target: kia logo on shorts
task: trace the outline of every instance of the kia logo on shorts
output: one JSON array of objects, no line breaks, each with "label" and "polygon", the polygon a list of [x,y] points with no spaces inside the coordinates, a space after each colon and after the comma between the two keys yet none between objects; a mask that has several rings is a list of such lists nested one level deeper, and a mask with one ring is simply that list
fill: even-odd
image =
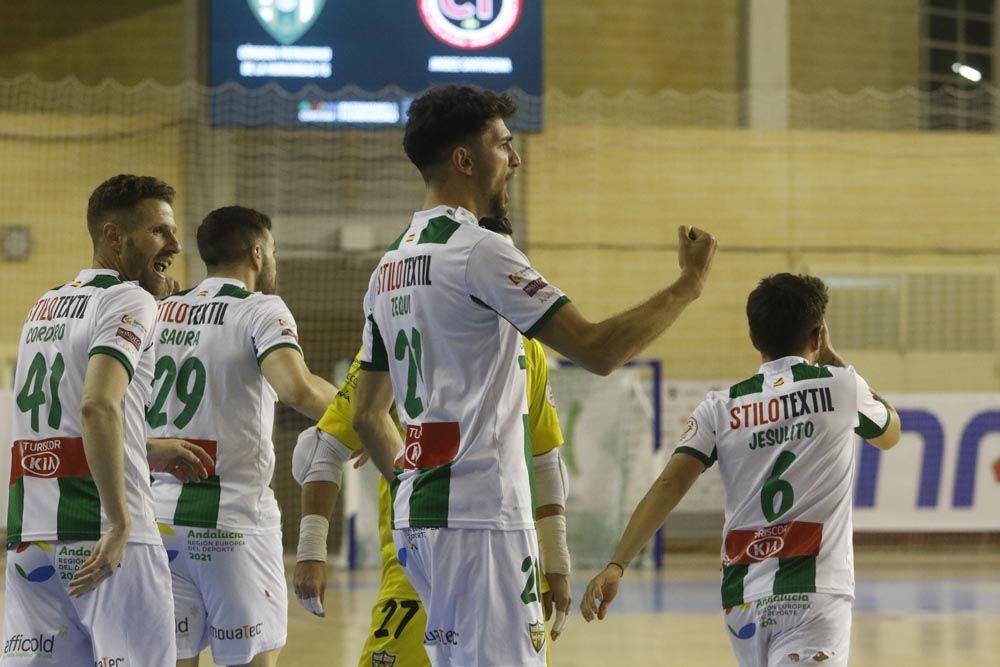
[{"label": "kia logo on shorts", "polygon": [[749,545],[746,550],[747,555],[752,559],[760,561],[766,559],[775,555],[781,551],[784,545],[784,540],[780,537],[768,537],[756,540]]},{"label": "kia logo on shorts", "polygon": [[43,477],[51,477],[55,475],[58,470],[60,463],[59,457],[55,454],[51,452],[43,452],[39,453],[26,455],[22,457],[22,466],[24,470],[34,476]]}]

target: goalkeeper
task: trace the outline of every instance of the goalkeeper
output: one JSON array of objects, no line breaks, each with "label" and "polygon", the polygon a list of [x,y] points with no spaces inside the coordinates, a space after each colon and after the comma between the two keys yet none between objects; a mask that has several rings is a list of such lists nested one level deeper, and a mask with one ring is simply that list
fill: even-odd
[{"label": "goalkeeper", "polygon": [[[360,363],[356,356],[339,391],[316,427],[305,430],[299,437],[293,456],[293,475],[302,488],[301,526],[294,580],[295,596],[303,607],[317,616],[324,616],[323,601],[326,584],[326,533],[340,487],[343,465],[363,448],[351,425],[353,395]],[[570,558],[566,540],[565,504],[568,490],[568,475],[559,450],[563,442],[552,394],[544,351],[537,341],[524,339],[528,400],[535,486],[536,528],[541,548],[543,577],[541,588],[546,619],[551,619],[550,634],[554,641],[564,629],[571,600],[569,586]],[[376,664],[393,664],[397,667],[429,667],[430,663],[423,648],[426,616],[418,596],[400,566],[391,536],[391,498],[389,484],[379,476],[379,525],[382,567],[380,591],[372,612],[372,626],[359,663],[360,667]],[[504,220],[483,219],[480,226],[505,235],[510,235],[510,223]]]}]

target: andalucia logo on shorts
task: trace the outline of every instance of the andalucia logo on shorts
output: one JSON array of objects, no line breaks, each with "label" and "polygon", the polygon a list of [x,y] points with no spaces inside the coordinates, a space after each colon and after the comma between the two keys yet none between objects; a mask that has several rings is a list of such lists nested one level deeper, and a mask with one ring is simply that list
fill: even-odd
[{"label": "andalucia logo on shorts", "polygon": [[528,628],[532,645],[536,652],[540,652],[545,643],[545,625],[541,622],[536,622],[529,624]]},{"label": "andalucia logo on shorts", "polygon": [[313,26],[327,0],[248,0],[249,5],[258,21],[275,40],[283,45],[292,45]]}]

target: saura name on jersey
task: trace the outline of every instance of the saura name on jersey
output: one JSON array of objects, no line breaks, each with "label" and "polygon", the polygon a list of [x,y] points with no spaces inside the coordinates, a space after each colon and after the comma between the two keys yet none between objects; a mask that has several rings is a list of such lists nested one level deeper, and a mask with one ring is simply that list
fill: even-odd
[{"label": "saura name on jersey", "polygon": [[376,293],[380,294],[406,287],[421,286],[428,286],[432,285],[430,274],[431,260],[431,255],[419,255],[395,261],[391,261],[382,265],[377,269],[378,275]]}]

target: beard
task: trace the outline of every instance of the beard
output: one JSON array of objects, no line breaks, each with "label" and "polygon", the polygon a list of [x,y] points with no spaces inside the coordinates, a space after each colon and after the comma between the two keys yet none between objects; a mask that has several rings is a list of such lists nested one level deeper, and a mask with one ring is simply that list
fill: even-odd
[{"label": "beard", "polygon": [[507,217],[507,205],[505,201],[505,192],[501,192],[496,194],[489,199],[488,205],[489,207],[488,216],[498,220]]},{"label": "beard", "polygon": [[170,291],[170,283],[159,276],[151,267],[142,271],[137,280],[142,288],[158,299],[169,295]]},{"label": "beard", "polygon": [[264,294],[271,295],[277,293],[277,286],[276,267],[272,265],[269,270],[261,273],[256,280],[256,289]]}]

